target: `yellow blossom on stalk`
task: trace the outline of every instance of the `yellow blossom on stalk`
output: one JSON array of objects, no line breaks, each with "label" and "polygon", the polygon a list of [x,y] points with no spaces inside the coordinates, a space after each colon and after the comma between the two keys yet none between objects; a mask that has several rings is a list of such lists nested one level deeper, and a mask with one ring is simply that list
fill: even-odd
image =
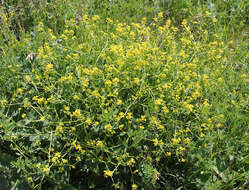
[{"label": "yellow blossom on stalk", "polygon": [[102,141],[97,141],[96,144],[97,147],[102,148],[104,147],[104,145]]},{"label": "yellow blossom on stalk", "polygon": [[135,174],[139,172],[139,170],[135,170],[134,172],[133,170],[133,174]]},{"label": "yellow blossom on stalk", "polygon": [[172,141],[173,145],[176,145],[180,143],[181,141],[182,140],[178,137],[179,138],[173,138]]},{"label": "yellow blossom on stalk", "polygon": [[98,91],[99,90],[94,90],[93,92],[92,90],[92,95],[96,97],[99,97],[100,95]]},{"label": "yellow blossom on stalk", "polygon": [[185,19],[183,19],[182,24],[183,25],[185,26],[187,24],[187,20]]},{"label": "yellow blossom on stalk", "polygon": [[159,142],[157,138],[156,138],[152,140],[154,144],[154,146],[157,146]]},{"label": "yellow blossom on stalk", "polygon": [[39,163],[35,165],[37,166],[36,167],[39,169],[41,168],[41,164]]},{"label": "yellow blossom on stalk", "polygon": [[113,20],[109,18],[107,18],[106,21],[108,24],[112,24],[113,22]]},{"label": "yellow blossom on stalk", "polygon": [[63,158],[62,160],[61,160],[63,164],[67,164],[68,162],[68,160]]},{"label": "yellow blossom on stalk", "polygon": [[51,159],[53,163],[56,163],[58,159],[57,157],[54,157]]},{"label": "yellow blossom on stalk", "polygon": [[162,130],[163,131],[165,129],[163,125],[159,124],[157,127],[158,130]]},{"label": "yellow blossom on stalk", "polygon": [[124,125],[122,123],[120,126],[119,124],[119,128],[121,131],[124,127]]},{"label": "yellow blossom on stalk", "polygon": [[1,105],[4,106],[6,106],[8,103],[9,102],[5,99],[1,101]]},{"label": "yellow blossom on stalk", "polygon": [[185,162],[185,160],[186,159],[182,158],[178,160],[181,162]]},{"label": "yellow blossom on stalk", "polygon": [[25,81],[30,82],[31,78],[30,80],[30,76],[27,75],[24,77]]},{"label": "yellow blossom on stalk", "polygon": [[168,156],[171,156],[171,152],[166,152],[167,157]]},{"label": "yellow blossom on stalk", "polygon": [[65,111],[69,111],[71,109],[67,106],[64,106]]},{"label": "yellow blossom on stalk", "polygon": [[34,96],[32,99],[32,100],[37,101],[38,101],[38,96]]},{"label": "yellow blossom on stalk", "polygon": [[114,176],[113,175],[113,171],[108,170],[104,170],[104,177],[106,178]]},{"label": "yellow blossom on stalk", "polygon": [[163,16],[163,12],[159,12],[158,15],[159,18],[162,18]]},{"label": "yellow blossom on stalk", "polygon": [[79,100],[80,99],[78,95],[75,94],[73,97],[75,100]]},{"label": "yellow blossom on stalk", "polygon": [[137,190],[138,186],[136,184],[132,184],[132,190]]},{"label": "yellow blossom on stalk", "polygon": [[48,64],[47,66],[46,64],[45,73],[46,74],[50,73],[53,69],[53,64]]},{"label": "yellow blossom on stalk", "polygon": [[161,105],[163,102],[163,100],[159,98],[159,100],[158,98],[155,102],[156,105]]},{"label": "yellow blossom on stalk", "polygon": [[143,123],[144,122],[146,121],[146,116],[144,115],[142,115],[140,119]]},{"label": "yellow blossom on stalk", "polygon": [[93,123],[94,126],[98,126],[99,125],[99,121],[98,123],[97,121]]},{"label": "yellow blossom on stalk", "polygon": [[37,103],[40,104],[43,102],[44,102],[44,98],[39,98],[38,100],[37,98]]},{"label": "yellow blossom on stalk", "polygon": [[61,153],[57,152],[56,154],[55,152],[55,156],[59,158],[60,156],[61,158]]},{"label": "yellow blossom on stalk", "polygon": [[122,103],[122,100],[118,99],[117,100],[116,104],[119,105],[123,104]]},{"label": "yellow blossom on stalk", "polygon": [[169,113],[169,111],[167,107],[165,106],[163,106],[162,109],[163,113],[165,114]]},{"label": "yellow blossom on stalk", "polygon": [[191,140],[188,138],[187,138],[183,141],[187,144],[189,144]]},{"label": "yellow blossom on stalk", "polygon": [[86,151],[82,149],[81,151],[80,149],[80,152],[83,156],[86,152]]},{"label": "yellow blossom on stalk", "polygon": [[28,177],[27,180],[31,182],[33,180],[32,177]]},{"label": "yellow blossom on stalk", "polygon": [[137,84],[140,82],[140,79],[136,77],[136,79],[135,77],[133,81],[136,85]]},{"label": "yellow blossom on stalk", "polygon": [[45,121],[45,116],[41,116],[40,119],[41,121]]},{"label": "yellow blossom on stalk", "polygon": [[78,109],[77,109],[73,112],[73,116],[78,117],[76,118],[81,118],[82,116],[81,111]]},{"label": "yellow blossom on stalk", "polygon": [[49,165],[46,165],[43,170],[43,172],[47,173],[45,174],[48,175],[50,171]]},{"label": "yellow blossom on stalk", "polygon": [[97,15],[94,15],[92,18],[93,21],[96,21],[100,19],[101,18]]},{"label": "yellow blossom on stalk", "polygon": [[118,78],[114,78],[112,81],[112,82],[115,86],[118,85],[118,84],[120,80]]},{"label": "yellow blossom on stalk", "polygon": [[128,120],[132,119],[132,113],[130,112],[128,112],[126,116],[126,117]]},{"label": "yellow blossom on stalk", "polygon": [[67,40],[69,38],[64,34],[62,34],[61,37],[63,40]]},{"label": "yellow blossom on stalk", "polygon": [[111,124],[108,124],[104,126],[105,130],[109,132],[113,132],[113,126],[112,128]]},{"label": "yellow blossom on stalk", "polygon": [[93,124],[92,123],[92,121],[89,117],[88,120],[87,118],[85,122],[89,125]]},{"label": "yellow blossom on stalk", "polygon": [[140,129],[144,129],[144,126],[142,125],[139,126]]},{"label": "yellow blossom on stalk", "polygon": [[23,92],[24,91],[20,88],[18,88],[17,91],[18,94],[22,94]]},{"label": "yellow blossom on stalk", "polygon": [[133,158],[131,158],[127,163],[128,166],[134,166],[135,162],[135,159]]},{"label": "yellow blossom on stalk", "polygon": [[81,159],[78,155],[76,158],[77,163],[78,162],[82,161],[81,160]]},{"label": "yellow blossom on stalk", "polygon": [[89,84],[89,80],[87,79],[86,79],[82,82],[82,86],[86,88]]},{"label": "yellow blossom on stalk", "polygon": [[63,128],[61,127],[63,127],[63,123],[60,122],[56,129],[56,133],[62,133],[63,132]]}]

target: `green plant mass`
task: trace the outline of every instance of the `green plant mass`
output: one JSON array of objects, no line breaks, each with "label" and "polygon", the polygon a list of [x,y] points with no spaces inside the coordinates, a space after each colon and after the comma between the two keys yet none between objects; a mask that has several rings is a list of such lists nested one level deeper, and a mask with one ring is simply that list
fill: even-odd
[{"label": "green plant mass", "polygon": [[248,19],[249,1],[220,0],[214,1],[190,0],[55,0],[1,1],[0,18],[0,189],[65,189],[69,190],[94,189],[148,190],[163,189],[243,190],[249,188],[249,137],[249,72]]}]

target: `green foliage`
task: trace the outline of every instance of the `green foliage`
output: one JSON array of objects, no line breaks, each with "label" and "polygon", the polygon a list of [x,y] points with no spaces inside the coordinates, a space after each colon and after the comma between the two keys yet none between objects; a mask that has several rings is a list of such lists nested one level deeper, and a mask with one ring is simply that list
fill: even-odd
[{"label": "green foliage", "polygon": [[132,1],[100,0],[82,1],[78,0],[38,1],[13,1],[4,1],[1,9],[0,56],[0,174],[0,188],[33,189],[143,189],[246,189],[248,185],[249,154],[248,145],[249,108],[248,95],[248,47],[246,27],[248,23],[248,3],[244,1],[211,1],[191,0],[182,1],[160,0]]}]

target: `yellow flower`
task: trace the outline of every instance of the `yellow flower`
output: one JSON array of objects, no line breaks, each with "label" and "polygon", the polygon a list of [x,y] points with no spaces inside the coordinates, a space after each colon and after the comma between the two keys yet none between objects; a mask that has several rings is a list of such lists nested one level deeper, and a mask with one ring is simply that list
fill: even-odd
[{"label": "yellow flower", "polygon": [[137,190],[138,186],[136,184],[132,184],[132,190]]},{"label": "yellow flower", "polygon": [[44,102],[44,98],[39,98],[37,101],[38,104],[42,104],[40,103]]},{"label": "yellow flower", "polygon": [[75,100],[79,100],[80,99],[78,95],[74,95],[73,97]]},{"label": "yellow flower", "polygon": [[181,157],[180,162],[185,162],[185,160],[186,159],[182,158]]},{"label": "yellow flower", "polygon": [[56,129],[57,134],[58,133],[62,133],[63,131],[62,125],[58,125]]},{"label": "yellow flower", "polygon": [[159,18],[162,18],[163,16],[163,12],[159,12],[158,15]]},{"label": "yellow flower", "polygon": [[132,113],[130,112],[128,112],[126,117],[128,120],[132,119]]},{"label": "yellow flower", "polygon": [[159,98],[159,100],[158,98],[155,102],[156,105],[161,105],[163,102],[163,100]]},{"label": "yellow flower", "polygon": [[118,99],[116,103],[117,105],[121,105],[122,104],[122,100]]},{"label": "yellow flower", "polygon": [[81,160],[81,159],[78,155],[76,158],[77,163],[78,162],[82,161]]},{"label": "yellow flower", "polygon": [[68,162],[68,160],[64,159],[62,159],[62,163],[65,164],[69,163]]},{"label": "yellow flower", "polygon": [[44,172],[48,175],[50,171],[49,165],[46,165],[44,169],[43,168],[43,172]]},{"label": "yellow flower", "polygon": [[3,106],[7,105],[8,101],[5,99],[1,101],[1,105]]},{"label": "yellow flower", "polygon": [[65,111],[69,111],[71,109],[67,106],[64,106]]},{"label": "yellow flower", "polygon": [[74,116],[78,118],[79,118],[83,115],[81,115],[81,111],[78,109],[76,109],[73,113]]},{"label": "yellow flower", "polygon": [[190,139],[188,138],[187,138],[184,140],[186,144],[189,144],[190,143]]},{"label": "yellow flower", "polygon": [[134,166],[135,162],[135,159],[133,158],[131,158],[127,163],[128,166]]},{"label": "yellow flower", "polygon": [[18,94],[22,94],[23,92],[24,91],[20,88],[18,88],[17,91]]},{"label": "yellow flower", "polygon": [[119,124],[119,128],[121,131],[124,127],[124,125],[122,123],[120,126]]},{"label": "yellow flower", "polygon": [[104,125],[106,126],[104,127],[106,131],[111,132],[112,132],[113,126],[112,128],[111,124],[106,124],[108,125]]},{"label": "yellow flower", "polygon": [[201,132],[200,135],[201,138],[205,136],[205,134]]},{"label": "yellow flower", "polygon": [[33,180],[32,177],[28,177],[27,180],[31,182]]},{"label": "yellow flower", "polygon": [[97,141],[96,144],[97,147],[102,148],[104,147],[104,145],[102,141]]},{"label": "yellow flower", "polygon": [[56,163],[58,159],[56,156],[51,159],[53,163]]},{"label": "yellow flower", "polygon": [[172,141],[173,145],[176,145],[180,143],[181,139],[179,137],[177,138],[173,138]]},{"label": "yellow flower", "polygon": [[187,24],[187,20],[185,18],[182,22],[182,25],[186,25]]},{"label": "yellow flower", "polygon": [[136,84],[138,84],[140,81],[140,79],[138,78],[134,78],[133,82]]},{"label": "yellow flower", "polygon": [[30,76],[27,75],[23,78],[28,82],[30,82]]},{"label": "yellow flower", "polygon": [[171,152],[166,152],[167,157],[168,156],[171,156]]},{"label": "yellow flower", "polygon": [[55,156],[59,158],[60,156],[61,158],[61,153],[57,152],[56,154],[55,152]]},{"label": "yellow flower", "polygon": [[104,170],[104,177],[106,178],[114,176],[113,175],[113,171],[108,170]]},{"label": "yellow flower", "polygon": [[157,146],[159,142],[157,138],[156,138],[152,140],[154,142],[154,146]]},{"label": "yellow flower", "polygon": [[99,20],[101,18],[97,15],[94,15],[92,18],[93,21]]},{"label": "yellow flower", "polygon": [[36,163],[36,167],[39,169],[40,169],[41,165],[39,162],[37,165]]},{"label": "yellow flower", "polygon": [[53,64],[49,64],[46,66],[46,70],[49,71],[53,69]]},{"label": "yellow flower", "polygon": [[142,125],[139,126],[140,129],[144,129],[144,126]]}]

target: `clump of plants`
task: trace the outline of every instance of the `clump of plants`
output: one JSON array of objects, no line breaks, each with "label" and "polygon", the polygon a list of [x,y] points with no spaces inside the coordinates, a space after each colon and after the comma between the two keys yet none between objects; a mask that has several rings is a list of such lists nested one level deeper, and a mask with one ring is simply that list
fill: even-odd
[{"label": "clump of plants", "polygon": [[11,165],[4,167],[20,174],[19,180],[24,182],[32,189],[80,189],[84,188],[95,189],[115,189],[196,188],[217,189],[244,188],[248,183],[248,143],[247,139],[248,127],[248,65],[247,44],[242,42],[237,45],[232,41],[224,41],[222,31],[208,30],[208,26],[216,27],[217,19],[207,11],[196,20],[183,20],[177,28],[170,19],[165,19],[163,12],[159,12],[150,23],[145,17],[139,22],[126,23],[110,18],[103,18],[97,15],[90,16],[86,14],[80,17],[67,19],[60,34],[54,31],[42,22],[33,28],[32,32],[21,34],[19,41],[14,33],[8,30],[8,17],[3,18],[2,27],[8,31],[4,35],[8,36],[1,49],[0,109],[0,126],[1,140],[9,149],[4,151],[12,156]]}]

